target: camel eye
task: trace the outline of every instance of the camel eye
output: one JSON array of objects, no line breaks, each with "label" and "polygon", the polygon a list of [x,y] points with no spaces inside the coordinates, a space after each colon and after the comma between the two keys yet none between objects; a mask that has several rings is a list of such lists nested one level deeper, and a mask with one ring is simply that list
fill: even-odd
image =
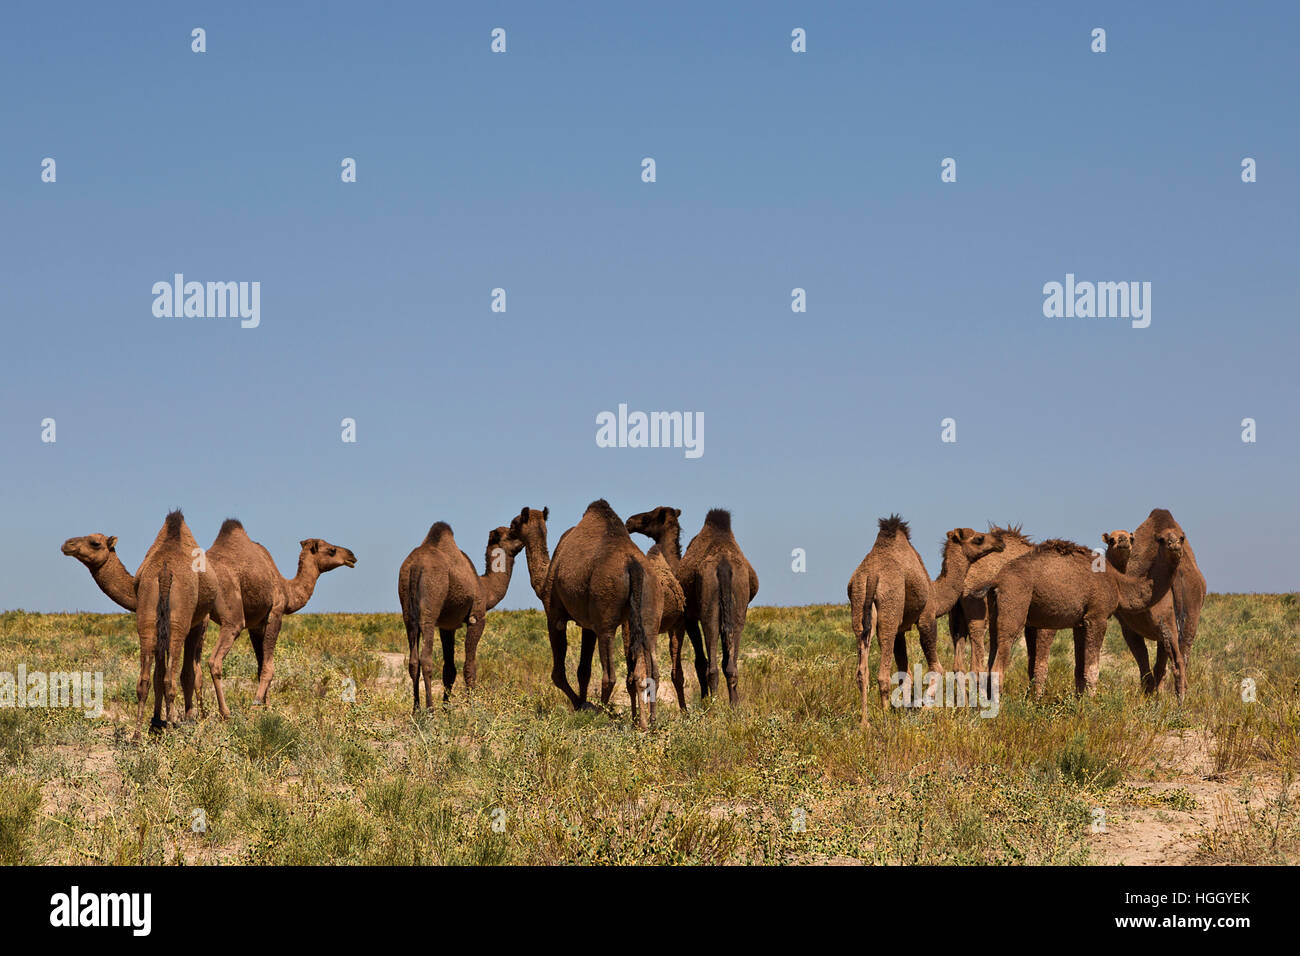
[{"label": "camel eye", "polygon": [[335,556],[336,554],[336,549],[332,548],[331,548],[329,552],[330,557],[331,556]]},{"label": "camel eye", "polygon": [[974,539],[974,543],[978,544],[982,544],[984,542],[984,538],[981,534]]},{"label": "camel eye", "polygon": [[91,546],[96,549],[100,548],[101,546],[102,545],[98,542],[91,542]]}]

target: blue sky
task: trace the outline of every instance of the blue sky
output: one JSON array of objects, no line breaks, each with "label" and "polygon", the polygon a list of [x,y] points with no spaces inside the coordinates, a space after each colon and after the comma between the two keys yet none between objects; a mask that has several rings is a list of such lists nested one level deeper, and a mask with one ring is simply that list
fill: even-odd
[{"label": "blue sky", "polygon": [[[434,520],[447,520],[480,566],[487,532],[526,506],[550,506],[552,543],[601,495],[624,515],[665,503],[681,508],[688,538],[711,506],[725,506],[762,583],[759,604],[839,601],[883,514],[903,513],[932,575],[947,528],[1019,520],[1031,534],[1099,544],[1102,530],[1136,526],[1152,507],[1169,507],[1190,536],[1212,591],[1295,590],[1297,434],[1297,69],[1300,8],[1291,3],[938,4],[276,4],[81,4],[11,6],[0,29],[3,371],[0,381],[0,608],[110,610],[112,605],[58,545],[69,535],[110,532],[133,570],[169,508],[182,505],[201,544],[234,514],[292,575],[300,538],[318,536],[354,549],[360,563],[323,578],[308,611],[396,610],[396,568]],[[1152,321],[1044,318],[1042,286],[1070,273],[1082,280],[1152,282]],[[196,281],[260,281],[262,322],[153,316],[151,287],[179,272]],[[706,451],[597,448],[595,417],[618,408],[703,412]],[[503,607],[537,607],[521,565]],[[489,52],[492,28],[507,29],[507,54]],[[957,183],[940,183],[942,158],[957,159]],[[792,28],[807,30],[808,53],[790,52]],[[1090,52],[1092,28],[1107,29],[1107,53]],[[357,159],[357,183],[340,182],[342,158]],[[207,53],[191,53],[191,28],[207,30]],[[808,312],[791,313],[792,288],[807,289]],[[489,311],[494,287],[507,289],[507,313]],[[42,158],[57,160],[57,183],[41,183]],[[342,418],[357,420],[357,443],[340,441]],[[1255,158],[1259,182],[1241,182],[1240,162]],[[640,181],[644,156],[657,160],[657,183]],[[1244,417],[1257,419],[1257,443],[1240,441]],[[791,571],[791,549],[806,549],[807,573]],[[939,441],[945,417],[957,420],[957,442]],[[45,417],[57,420],[57,442],[40,441]]]}]

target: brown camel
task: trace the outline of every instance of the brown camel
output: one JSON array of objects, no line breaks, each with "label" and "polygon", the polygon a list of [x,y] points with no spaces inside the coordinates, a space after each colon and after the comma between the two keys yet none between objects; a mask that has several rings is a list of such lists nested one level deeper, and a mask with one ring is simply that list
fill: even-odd
[{"label": "brown camel", "polygon": [[[298,611],[311,599],[319,575],[342,566],[354,567],[357,562],[352,551],[317,538],[301,540],[297,572],[293,579],[283,578],[266,548],[251,539],[238,519],[229,518],[223,523],[215,540],[207,552],[207,557],[230,569],[237,578],[242,606],[242,624],[247,627],[258,665],[258,683],[253,706],[265,705],[274,672],[274,653],[283,616]],[[224,660],[243,627],[223,627],[208,664],[220,713],[223,718],[229,717],[222,678]]]},{"label": "brown camel", "polygon": [[[662,615],[658,633],[669,635],[672,678],[680,709],[687,709],[680,652],[685,633],[685,597],[676,572],[681,560],[679,509],[662,506],[652,510],[631,516],[626,522],[627,532],[644,534],[656,541],[646,554],[655,567],[662,598]],[[702,650],[697,650],[697,660],[703,660]]]},{"label": "brown camel", "polygon": [[[1190,649],[1195,638],[1206,590],[1205,580],[1199,569],[1193,552],[1184,535],[1181,552],[1169,593],[1150,608],[1139,612],[1129,612],[1119,608],[1116,613],[1126,643],[1138,664],[1143,693],[1157,693],[1169,662],[1173,663],[1175,691],[1180,700],[1185,693]],[[1134,534],[1121,530],[1102,534],[1107,548],[1106,560],[1121,572],[1140,573],[1151,563],[1146,556],[1154,555],[1159,561],[1158,535],[1173,528],[1182,536],[1182,529],[1166,509],[1154,509]],[[1146,644],[1147,639],[1156,642],[1157,656],[1154,674],[1151,669]],[[1131,561],[1135,549],[1144,556],[1140,564]]]},{"label": "brown camel", "polygon": [[[481,632],[486,592],[480,588],[480,578],[471,560],[456,544],[453,531],[446,522],[438,521],[432,525],[423,542],[411,552],[401,565],[398,582],[399,598],[408,636],[409,655],[408,670],[412,680],[414,714],[419,712],[419,682],[423,677],[426,709],[432,708],[433,636],[435,629],[441,638],[443,654],[443,702],[447,703],[456,674],[454,655],[456,630],[463,625],[477,637]],[[470,637],[467,632],[467,660],[470,654]],[[466,680],[468,685],[471,677],[467,663]]]},{"label": "brown camel", "polygon": [[[590,504],[578,524],[563,534],[548,565],[539,593],[546,612],[553,659],[552,681],[563,691],[575,710],[585,708],[593,651],[599,646],[602,669],[602,703],[607,705],[614,686],[612,644],[615,631],[623,625],[628,689],[632,714],[643,730],[656,713],[655,695],[646,691],[657,687],[658,673],[655,644],[662,613],[662,601],[653,564],[633,543],[623,522],[603,498]],[[529,574],[545,552],[545,512],[524,509],[513,523],[528,547]],[[567,624],[571,619],[583,630],[578,672],[579,690],[575,693],[566,675]],[[646,706],[639,706],[644,692]]]},{"label": "brown camel", "polygon": [[[152,727],[158,729],[174,723],[175,671],[180,663],[186,720],[193,717],[203,636],[208,616],[219,624],[223,635],[232,629],[236,634],[243,625],[242,606],[237,578],[231,569],[200,550],[179,509],[170,513],[138,572],[136,624],[141,646],[141,661],[137,692],[138,708],[136,738],[140,736],[148,693],[150,661],[154,667],[155,706]],[[161,718],[162,698],[166,697],[166,724]]]},{"label": "brown camel", "polygon": [[868,658],[871,633],[874,628],[880,651],[876,685],[882,708],[887,710],[895,673],[903,673],[904,698],[910,698],[910,679],[905,634],[913,625],[917,628],[930,673],[937,675],[944,673],[937,654],[937,616],[950,612],[959,599],[971,565],[1004,548],[1002,537],[966,528],[953,529],[946,535],[940,576],[931,582],[921,557],[911,543],[909,525],[896,514],[878,521],[879,531],[873,547],[852,575],[848,587],[852,630],[858,643],[858,682],[861,698],[863,724],[868,721],[869,705]]},{"label": "brown camel", "polygon": [[122,563],[115,549],[117,537],[96,533],[68,539],[62,546],[62,553],[74,557],[86,566],[103,593],[124,609],[135,612],[137,604],[135,578]]},{"label": "brown camel", "polygon": [[[730,704],[738,704],[738,666],[741,638],[749,604],[759,591],[758,578],[732,533],[730,512],[714,508],[707,513],[702,529],[691,541],[676,570],[685,596],[684,625],[694,647],[696,672],[700,679],[702,699],[718,692],[720,640],[722,670],[726,675]],[[680,671],[681,642],[677,641],[673,666],[674,676]]]},{"label": "brown camel", "polygon": [[1050,642],[1041,635],[1067,627],[1073,629],[1075,648],[1075,681],[1077,693],[1095,694],[1101,648],[1108,618],[1119,608],[1136,612],[1152,606],[1167,594],[1182,547],[1181,533],[1163,534],[1157,546],[1163,560],[1152,562],[1148,575],[1127,575],[1103,561],[1097,571],[1094,552],[1070,541],[1047,540],[1002,568],[988,592],[993,639],[990,649],[991,694],[999,695],[1002,678],[1016,636],[1027,627],[1038,630],[1037,647],[1029,647],[1030,669],[1035,694],[1041,694],[1046,682]]},{"label": "brown camel", "polygon": [[1004,548],[999,552],[992,553],[971,567],[965,580],[962,595],[949,614],[949,628],[954,650],[954,670],[961,672],[986,666],[986,636],[988,617],[987,597],[975,597],[976,592],[988,588],[1005,565],[1034,548],[1033,542],[1023,534],[1019,525],[998,526],[990,524],[988,533],[1001,538]]}]

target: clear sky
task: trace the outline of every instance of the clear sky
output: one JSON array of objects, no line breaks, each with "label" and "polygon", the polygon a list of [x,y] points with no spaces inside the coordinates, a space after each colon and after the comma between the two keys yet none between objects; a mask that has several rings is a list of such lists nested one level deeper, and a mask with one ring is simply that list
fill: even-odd
[{"label": "clear sky", "polygon": [[[530,3],[10,4],[0,22],[0,298],[4,355],[0,389],[0,608],[112,610],[113,606],[59,546],[69,535],[109,532],[133,571],[170,507],[182,506],[201,544],[235,515],[292,576],[300,538],[318,536],[354,549],[360,563],[324,577],[307,611],[396,610],[396,569],[434,520],[447,520],[480,569],[487,532],[526,506],[551,508],[551,543],[599,496],[625,516],[663,503],[682,508],[687,539],[712,505],[728,507],[768,605],[839,601],[883,514],[902,513],[933,576],[946,529],[1018,520],[1030,534],[1099,544],[1102,531],[1137,526],[1152,507],[1170,507],[1191,539],[1212,591],[1297,589],[1297,310],[1300,5],[1289,3],[862,4]],[[260,326],[244,330],[237,319],[155,318],[152,287],[177,272],[189,280],[261,282]],[[1043,316],[1043,286],[1070,273],[1081,280],[1151,282],[1151,323]],[[703,413],[705,451],[596,447],[596,415],[618,408]],[[521,564],[502,607],[538,607]],[[340,182],[343,157],[357,160],[357,183]],[[1242,158],[1256,159],[1258,182],[1242,183]],[[957,182],[940,182],[943,158],[957,160]],[[506,29],[507,53],[490,52],[494,27]],[[1093,27],[1107,30],[1105,54],[1090,51]],[[791,52],[793,28],[807,30],[807,53]],[[192,28],[206,29],[206,53],[191,52]],[[807,313],[791,312],[793,288],[806,289]],[[356,419],[356,443],[341,441],[341,419]],[[57,182],[41,182],[43,158],[56,159]],[[957,442],[941,442],[942,419],[955,418]],[[655,158],[657,182],[642,182],[642,158]],[[807,572],[792,572],[792,549],[806,549]],[[1257,420],[1257,442],[1240,440],[1245,417]],[[56,419],[56,442],[41,442],[44,418]],[[496,287],[506,289],[507,312],[489,308]]]}]

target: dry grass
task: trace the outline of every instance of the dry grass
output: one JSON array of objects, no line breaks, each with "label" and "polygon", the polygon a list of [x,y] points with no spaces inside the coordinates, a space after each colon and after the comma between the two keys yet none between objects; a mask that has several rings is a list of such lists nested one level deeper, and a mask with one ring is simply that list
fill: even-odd
[{"label": "dry grass", "polygon": [[[1300,718],[1300,601],[1287,596],[1212,596],[1193,652],[1189,699],[1180,708],[1169,694],[1147,701],[1136,694],[1136,669],[1113,623],[1108,634],[1098,697],[1081,701],[1072,695],[1072,647],[1065,631],[1054,646],[1048,693],[1041,702],[1027,700],[1023,647],[1018,649],[999,716],[983,720],[976,711],[935,710],[876,716],[871,728],[858,728],[855,653],[844,606],[753,609],[744,636],[741,707],[699,707],[693,669],[687,665],[691,712],[677,712],[663,648],[659,724],[649,733],[637,733],[625,714],[572,713],[549,681],[549,651],[540,612],[492,613],[481,649],[479,689],[471,701],[459,680],[450,707],[411,718],[405,635],[397,615],[299,615],[285,620],[269,710],[250,708],[254,669],[246,637],[227,660],[233,719],[209,719],[132,744],[137,649],[131,616],[0,614],[0,670],[99,670],[105,674],[106,717],[97,721],[61,710],[0,710],[0,863],[381,863],[1086,863],[1113,858],[1091,827],[1097,807],[1121,821],[1150,813],[1166,823],[1196,822],[1187,854],[1202,862],[1294,862],[1300,854],[1300,831],[1292,788]],[[1171,755],[1170,741],[1195,741],[1204,766]],[[1241,700],[1244,678],[1255,681],[1256,701]],[[343,700],[349,677],[358,688],[355,704]],[[620,668],[615,701],[626,703]],[[207,827],[193,832],[198,808]]]}]

